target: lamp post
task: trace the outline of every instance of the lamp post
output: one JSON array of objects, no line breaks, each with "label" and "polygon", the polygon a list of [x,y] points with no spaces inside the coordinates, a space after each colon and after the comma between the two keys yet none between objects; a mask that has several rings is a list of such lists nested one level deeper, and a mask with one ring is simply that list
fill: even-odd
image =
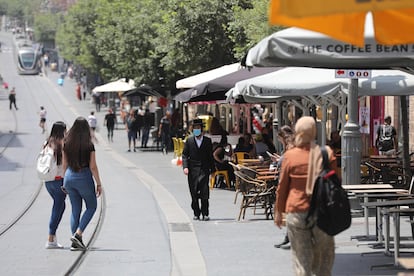
[{"label": "lamp post", "polygon": [[360,127],[358,123],[358,79],[351,79],[351,83],[348,96],[348,111],[349,117],[344,127],[342,135],[343,142],[341,151],[342,155],[342,160],[341,164],[342,170],[342,181],[343,185],[354,184],[360,183],[360,174],[361,152],[362,145],[361,144],[361,138]]}]

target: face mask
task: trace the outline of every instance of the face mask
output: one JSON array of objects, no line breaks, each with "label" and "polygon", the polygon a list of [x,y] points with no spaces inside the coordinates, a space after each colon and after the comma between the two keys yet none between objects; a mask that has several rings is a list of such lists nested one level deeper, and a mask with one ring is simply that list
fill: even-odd
[{"label": "face mask", "polygon": [[193,129],[193,134],[196,136],[200,136],[201,134],[201,129]]}]

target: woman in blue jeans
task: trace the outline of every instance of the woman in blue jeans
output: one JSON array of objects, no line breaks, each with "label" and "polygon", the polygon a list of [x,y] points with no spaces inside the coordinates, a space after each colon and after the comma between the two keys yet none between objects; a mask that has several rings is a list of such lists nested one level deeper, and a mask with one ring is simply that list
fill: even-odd
[{"label": "woman in blue jeans", "polygon": [[50,219],[49,224],[49,232],[48,239],[45,245],[46,249],[60,249],[64,247],[57,242],[56,233],[59,224],[62,218],[63,214],[65,210],[65,201],[66,195],[61,189],[63,182],[62,150],[63,144],[63,139],[66,132],[66,127],[65,123],[58,121],[53,124],[50,135],[46,142],[45,141],[44,147],[49,146],[54,150],[55,161],[56,160],[58,168],[58,173],[53,181],[46,181],[45,184],[47,190],[53,200],[53,205]]},{"label": "woman in blue jeans", "polygon": [[[82,235],[93,216],[97,207],[97,201],[96,197],[100,196],[102,192],[102,188],[95,157],[95,149],[91,137],[89,125],[86,119],[82,117],[78,117],[69,131],[64,141],[63,152],[63,165],[65,170],[64,183],[64,187],[69,196],[72,207],[71,224],[71,230],[73,234],[71,240],[72,242],[71,251],[83,250],[87,250],[83,242]],[[83,200],[87,208],[81,216]]]}]

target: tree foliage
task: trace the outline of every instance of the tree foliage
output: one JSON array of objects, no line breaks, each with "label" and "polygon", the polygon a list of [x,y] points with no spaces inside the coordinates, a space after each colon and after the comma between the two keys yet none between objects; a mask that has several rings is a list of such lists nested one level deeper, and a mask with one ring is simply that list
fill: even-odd
[{"label": "tree foliage", "polygon": [[250,3],[244,3],[244,5],[234,6],[234,19],[230,24],[231,36],[230,36],[235,45],[234,49],[235,55],[239,60],[245,55],[249,48],[253,47],[256,43],[265,37],[281,29],[281,27],[270,26],[268,22],[268,7],[271,0],[251,0]]},{"label": "tree foliage", "polygon": [[56,37],[56,41],[58,45],[60,53],[65,59],[72,61],[82,66],[91,71],[98,72],[101,67],[105,66],[102,58],[98,55],[98,51],[96,47],[95,34],[94,36],[95,21],[97,17],[97,9],[103,0],[79,0],[76,5],[72,6],[65,17],[64,22],[59,26]]},{"label": "tree foliage", "polygon": [[35,15],[36,15],[40,8],[42,0],[0,0],[0,14],[6,14],[11,17],[17,20],[19,25],[23,28],[25,24],[31,25],[33,24]]},{"label": "tree foliage", "polygon": [[[133,78],[139,84],[148,84],[156,88],[174,89],[176,80],[180,78],[241,60],[248,48],[276,29],[268,26],[267,19],[267,11],[269,0],[158,0],[79,0],[69,9],[63,0],[48,1],[45,9],[43,0],[0,0],[0,13],[5,9],[7,14],[19,18],[29,18],[28,7],[32,8],[31,16],[35,16],[35,35],[42,40],[48,40],[55,35],[60,54],[66,59],[74,62],[93,72],[99,73],[106,81],[122,77]],[[61,12],[67,8],[67,12]]]},{"label": "tree foliage", "polygon": [[98,9],[98,15],[95,21],[95,32],[96,46],[99,54],[109,67],[101,69],[106,78],[116,78],[122,77],[133,78],[138,83],[145,83],[157,86],[159,77],[157,70],[156,57],[154,60],[154,41],[156,33],[154,22],[160,19],[157,17],[155,2],[145,1],[119,1],[115,2],[109,1],[103,1]]},{"label": "tree foliage", "polygon": [[37,41],[43,42],[47,42],[51,41],[53,45],[53,43],[55,39],[57,30],[57,26],[59,26],[60,22],[60,16],[59,14],[49,13],[40,13],[35,17],[34,22],[35,37]]},{"label": "tree foliage", "polygon": [[159,26],[158,30],[160,43],[158,43],[157,51],[163,56],[161,62],[165,69],[169,71],[174,70],[179,74],[184,76],[230,63],[235,61],[233,53],[233,42],[229,39],[228,30],[228,25],[232,18],[232,9],[234,1],[228,0],[212,0],[208,1],[188,0],[176,0],[174,1],[168,1],[168,7]]}]

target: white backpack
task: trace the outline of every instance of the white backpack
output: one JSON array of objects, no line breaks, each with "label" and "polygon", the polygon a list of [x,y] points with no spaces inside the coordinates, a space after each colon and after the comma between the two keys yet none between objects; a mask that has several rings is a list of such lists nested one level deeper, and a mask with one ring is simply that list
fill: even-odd
[{"label": "white backpack", "polygon": [[37,159],[37,163],[36,168],[39,179],[43,181],[53,181],[57,175],[58,173],[58,169],[57,162],[54,155],[54,150],[50,147],[47,144],[41,151]]}]

